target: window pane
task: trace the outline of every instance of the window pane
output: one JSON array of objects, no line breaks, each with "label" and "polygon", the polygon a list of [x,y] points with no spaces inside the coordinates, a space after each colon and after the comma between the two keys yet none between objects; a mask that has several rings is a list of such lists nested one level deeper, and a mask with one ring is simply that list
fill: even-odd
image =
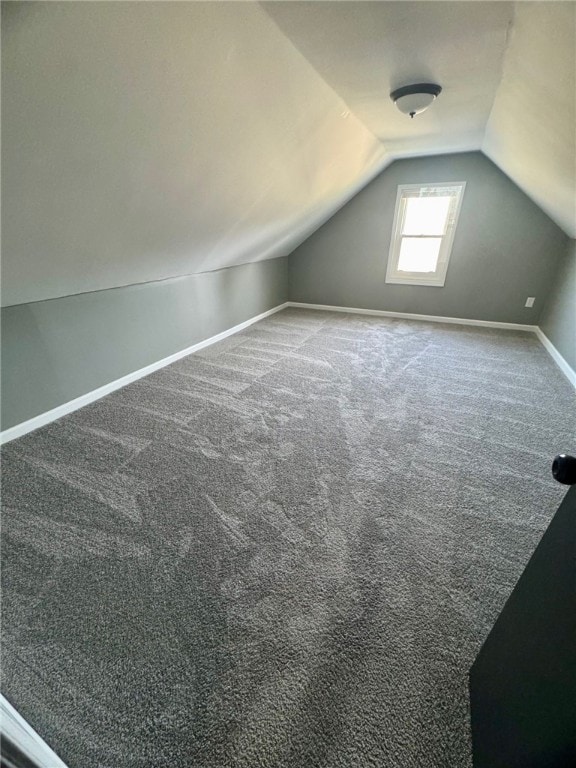
[{"label": "window pane", "polygon": [[402,234],[407,235],[444,235],[447,217],[452,197],[448,196],[434,196],[432,197],[406,197],[406,203]]},{"label": "window pane", "polygon": [[430,273],[436,270],[442,238],[421,238],[403,237],[402,239],[398,263],[398,271]]}]

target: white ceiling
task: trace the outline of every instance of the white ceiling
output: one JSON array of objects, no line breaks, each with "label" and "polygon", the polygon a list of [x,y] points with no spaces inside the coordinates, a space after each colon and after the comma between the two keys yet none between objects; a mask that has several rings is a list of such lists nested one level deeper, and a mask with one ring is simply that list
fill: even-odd
[{"label": "white ceiling", "polygon": [[[479,149],[501,75],[507,34],[513,15],[513,4],[505,2],[271,2],[262,4],[282,30],[330,86],[349,106],[352,111],[382,142],[396,157]],[[399,112],[389,98],[390,92],[401,85],[425,81],[437,82],[443,86],[443,93],[434,108],[412,120]]]},{"label": "white ceiling", "polygon": [[27,2],[2,4],[2,148],[3,220],[2,301],[9,305],[207,271],[289,253],[386,164],[386,150],[297,51],[257,3],[149,2]]},{"label": "white ceiling", "polygon": [[[263,6],[285,34],[337,94],[346,102],[353,113],[378,137],[392,158],[481,149],[571,236],[576,238],[576,173],[574,100],[576,95],[575,36],[575,3],[571,2],[427,2],[263,2]],[[431,110],[411,120],[397,111],[388,94],[401,85],[425,81],[438,82],[444,90]]]},{"label": "white ceiling", "polygon": [[[570,2],[428,2],[178,2],[2,3],[2,64],[3,304],[14,304],[205,271],[287,254],[394,158],[476,149],[482,149],[571,236],[575,237],[574,3]],[[388,96],[393,87],[423,79],[438,81],[444,90],[430,110],[411,121],[396,110]]]},{"label": "white ceiling", "polygon": [[505,59],[503,77],[497,92],[482,146],[483,151],[499,166],[572,237],[576,236],[576,5],[570,2],[550,3],[530,3],[517,3],[513,28]]}]

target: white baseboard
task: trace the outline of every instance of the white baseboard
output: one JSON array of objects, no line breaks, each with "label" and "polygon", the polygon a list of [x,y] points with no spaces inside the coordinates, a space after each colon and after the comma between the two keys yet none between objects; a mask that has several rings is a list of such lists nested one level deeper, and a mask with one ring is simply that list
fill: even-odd
[{"label": "white baseboard", "polygon": [[1,736],[10,740],[37,768],[68,768],[65,764],[53,751],[8,701],[0,693],[0,722]]},{"label": "white baseboard", "polygon": [[205,340],[199,342],[171,355],[124,376],[48,411],[19,424],[0,432],[0,445],[7,443],[79,409],[109,394],[182,358],[222,340],[283,309],[288,306],[286,302]]},{"label": "white baseboard", "polygon": [[504,329],[535,333],[540,341],[572,385],[576,388],[576,373],[537,325],[532,325],[406,313],[288,301],[214,336],[169,356],[107,384],[40,415],[0,432],[0,445],[9,442],[58,419],[113,392],[118,389],[182,358],[224,339],[277,312],[289,307],[367,315],[431,322]]},{"label": "white baseboard", "polygon": [[537,326],[531,325],[501,322],[437,316],[389,311],[357,308],[295,302],[289,301],[287,305],[293,307],[358,314],[362,314],[402,319],[463,325],[505,329],[530,332],[535,333]]},{"label": "white baseboard", "polygon": [[539,327],[536,327],[535,333],[542,344],[554,361],[570,382],[575,389],[576,387],[576,372],[568,363],[549,339]]},{"label": "white baseboard", "polygon": [[463,325],[524,331],[534,333],[571,384],[576,388],[576,373],[538,326],[532,325],[458,318],[434,316],[418,314],[357,308],[295,302],[289,301],[287,306],[319,310],[370,315],[395,318]]}]

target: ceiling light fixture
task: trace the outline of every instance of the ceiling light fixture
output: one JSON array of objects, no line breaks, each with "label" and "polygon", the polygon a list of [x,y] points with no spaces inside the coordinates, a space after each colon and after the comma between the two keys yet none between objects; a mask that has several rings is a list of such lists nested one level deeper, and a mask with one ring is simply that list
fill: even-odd
[{"label": "ceiling light fixture", "polygon": [[390,97],[400,111],[404,114],[408,115],[412,118],[417,114],[424,112],[432,103],[442,90],[440,85],[429,83],[420,83],[402,87],[395,90],[390,94]]}]

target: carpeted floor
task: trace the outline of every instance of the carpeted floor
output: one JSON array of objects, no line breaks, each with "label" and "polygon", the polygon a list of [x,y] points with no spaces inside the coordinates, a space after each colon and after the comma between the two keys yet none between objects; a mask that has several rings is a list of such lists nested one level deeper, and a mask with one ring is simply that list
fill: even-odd
[{"label": "carpeted floor", "polygon": [[549,473],[554,454],[575,449],[572,389],[534,337],[518,333],[289,309],[3,448],[3,685],[5,695],[72,768],[470,768],[466,674],[481,644],[564,494]]}]

